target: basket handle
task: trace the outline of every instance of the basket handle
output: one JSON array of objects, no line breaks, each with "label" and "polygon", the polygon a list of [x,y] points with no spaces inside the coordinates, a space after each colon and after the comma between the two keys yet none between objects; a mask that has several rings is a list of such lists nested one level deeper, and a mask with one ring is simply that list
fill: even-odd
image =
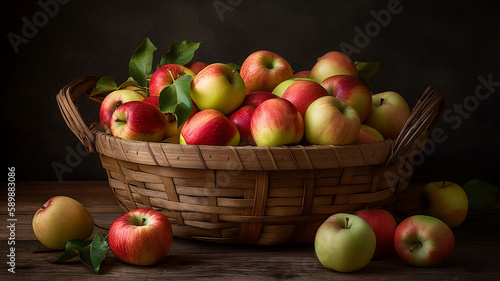
[{"label": "basket handle", "polygon": [[89,93],[96,85],[100,77],[92,76],[83,76],[71,82],[60,90],[56,97],[57,102],[62,115],[67,125],[83,144],[88,152],[97,153],[94,142],[95,138],[88,126],[84,122],[78,109],[74,102],[80,95],[86,92]]},{"label": "basket handle", "polygon": [[391,156],[387,162],[387,165],[391,164],[395,160],[407,150],[422,133],[426,131],[429,132],[434,126],[436,124],[444,106],[444,99],[439,93],[430,86],[424,91],[424,92],[421,98],[417,102],[408,119],[397,138],[392,145]]}]

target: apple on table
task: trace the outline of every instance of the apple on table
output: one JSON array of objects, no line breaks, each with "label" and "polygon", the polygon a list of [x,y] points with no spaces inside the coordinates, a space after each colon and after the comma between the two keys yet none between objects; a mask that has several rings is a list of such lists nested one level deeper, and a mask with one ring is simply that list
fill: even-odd
[{"label": "apple on table", "polygon": [[336,51],[332,51],[327,53],[320,57],[310,71],[309,77],[320,83],[327,78],[332,76],[339,75],[347,75],[351,76],[358,77],[358,73],[356,67],[354,63],[348,56],[341,52]]},{"label": "apple on table", "polygon": [[160,67],[152,74],[149,85],[149,96],[159,96],[163,89],[172,85],[173,81],[181,77],[182,73],[194,77],[197,75],[193,71],[186,67],[181,65],[175,64],[167,64]]},{"label": "apple on table", "polygon": [[374,232],[376,239],[376,248],[373,257],[374,259],[387,254],[394,251],[394,236],[397,225],[396,221],[393,215],[387,211],[382,209],[364,209],[353,213],[366,221],[370,226]]},{"label": "apple on table", "polygon": [[425,185],[422,192],[424,205],[424,213],[430,216],[436,217],[446,223],[451,228],[455,228],[461,225],[467,217],[469,203],[467,194],[461,186],[453,182],[447,181],[440,181],[436,182],[432,182]]},{"label": "apple on table", "polygon": [[392,91],[387,91],[385,92],[379,93],[372,96],[372,108],[364,123],[374,128],[382,134],[385,138],[396,139],[410,116],[410,109],[408,104],[402,96],[396,92]]}]

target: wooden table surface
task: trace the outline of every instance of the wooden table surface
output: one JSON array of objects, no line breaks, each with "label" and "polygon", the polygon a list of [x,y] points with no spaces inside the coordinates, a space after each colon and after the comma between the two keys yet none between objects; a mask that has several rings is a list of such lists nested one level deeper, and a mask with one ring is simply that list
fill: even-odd
[{"label": "wooden table surface", "polygon": [[[405,265],[395,253],[371,262],[362,270],[352,273],[338,273],[323,267],[315,257],[313,245],[246,246],[242,245],[225,245],[175,238],[167,258],[159,264],[147,267],[135,266],[123,263],[114,257],[110,250],[100,269],[98,276],[76,258],[63,264],[52,264],[46,260],[59,255],[63,252],[47,252],[45,247],[36,239],[31,227],[32,218],[37,209],[49,198],[58,195],[70,196],[85,205],[93,216],[97,225],[109,227],[115,219],[122,214],[107,182],[16,182],[15,207],[15,274],[9,272],[8,257],[11,251],[7,241],[11,233],[7,226],[11,223],[7,214],[7,191],[1,194],[0,201],[3,205],[0,209],[0,216],[5,226],[1,227],[0,261],[2,270],[0,280],[168,280],[280,280],[284,279],[297,280],[450,280],[500,280],[500,204],[498,199],[495,205],[483,213],[471,211],[463,225],[454,230],[456,241],[454,252],[444,264],[431,268],[418,268]],[[105,235],[107,230],[95,228],[95,232]]]}]

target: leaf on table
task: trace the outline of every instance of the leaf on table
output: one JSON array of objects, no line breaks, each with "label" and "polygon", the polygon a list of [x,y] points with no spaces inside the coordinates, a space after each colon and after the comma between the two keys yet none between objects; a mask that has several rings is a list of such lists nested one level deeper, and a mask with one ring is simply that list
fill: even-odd
[{"label": "leaf on table", "polygon": [[164,113],[172,113],[176,116],[177,122],[177,127],[180,127],[187,119],[193,110],[193,106],[191,100],[191,89],[190,85],[193,80],[192,76],[184,74],[173,82],[169,87],[163,89],[160,93],[159,102],[159,106],[160,110]]},{"label": "leaf on table", "polygon": [[147,81],[152,69],[153,54],[157,49],[152,43],[148,37],[146,37],[141,44],[135,51],[132,56],[129,63],[129,75],[135,80],[138,85],[143,87],[147,87]]},{"label": "leaf on table", "polygon": [[160,62],[160,66],[168,64],[173,64],[184,65],[190,62],[193,57],[195,52],[199,47],[201,42],[189,42],[185,39],[184,41],[172,43],[169,49],[161,58]]},{"label": "leaf on table", "polygon": [[490,206],[494,204],[498,190],[498,186],[493,184],[482,181],[478,179],[474,179],[466,183],[463,187],[468,197],[469,203],[469,207],[480,211],[484,211],[486,209]]}]

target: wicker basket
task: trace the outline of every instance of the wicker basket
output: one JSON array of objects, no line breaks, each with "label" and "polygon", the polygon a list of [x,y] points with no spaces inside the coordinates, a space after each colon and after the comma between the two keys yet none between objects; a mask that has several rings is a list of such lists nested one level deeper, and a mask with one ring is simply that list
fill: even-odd
[{"label": "wicker basket", "polygon": [[258,244],[308,243],[313,241],[317,228],[331,214],[339,212],[352,212],[367,207],[374,207],[392,210],[400,192],[407,188],[412,172],[412,157],[420,152],[430,129],[434,124],[442,110],[443,98],[429,87],[413,110],[410,118],[397,140],[372,144],[337,146],[292,146],[270,147],[244,146],[199,146],[126,140],[114,137],[99,123],[93,123],[89,128],[83,120],[74,102],[82,93],[89,93],[96,85],[98,77],[86,76],[75,80],[62,89],[57,96],[57,101],[67,125],[75,134],[90,152],[98,153],[108,176],[109,182],[120,206],[126,211],[138,208],[150,208],[159,210],[168,216],[173,226],[174,235],[179,237],[225,243]]}]

